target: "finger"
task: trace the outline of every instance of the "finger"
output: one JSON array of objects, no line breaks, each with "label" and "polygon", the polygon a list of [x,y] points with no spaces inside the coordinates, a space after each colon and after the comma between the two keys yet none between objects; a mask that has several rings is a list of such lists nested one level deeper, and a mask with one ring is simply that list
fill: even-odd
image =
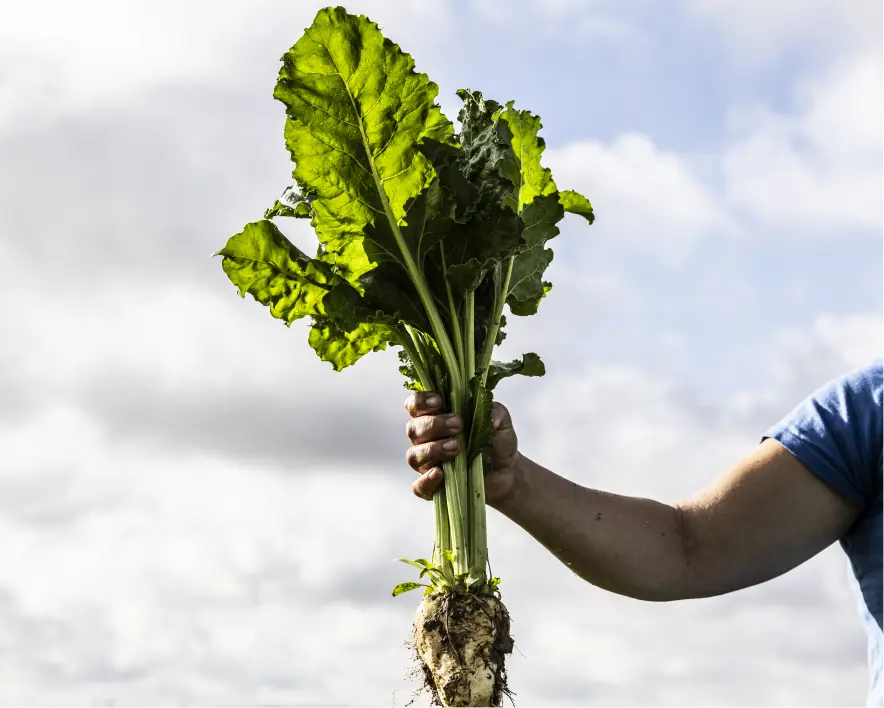
[{"label": "finger", "polygon": [[444,461],[452,459],[458,454],[459,444],[456,439],[450,438],[449,439],[412,446],[406,453],[406,462],[414,469],[420,472],[426,471]]},{"label": "finger", "polygon": [[415,417],[438,412],[442,410],[442,399],[440,395],[433,392],[414,392],[405,402],[404,407],[411,417]]},{"label": "finger", "polygon": [[438,489],[443,480],[442,469],[435,467],[423,474],[413,483],[412,490],[415,495],[426,500],[431,500],[434,492]]},{"label": "finger", "polygon": [[462,426],[462,421],[460,417],[453,414],[447,415],[427,415],[410,419],[406,426],[407,435],[413,444],[420,444],[439,440],[450,436],[460,431]]},{"label": "finger", "polygon": [[514,427],[508,410],[502,404],[495,402],[492,409],[492,424],[493,430],[500,430]]}]

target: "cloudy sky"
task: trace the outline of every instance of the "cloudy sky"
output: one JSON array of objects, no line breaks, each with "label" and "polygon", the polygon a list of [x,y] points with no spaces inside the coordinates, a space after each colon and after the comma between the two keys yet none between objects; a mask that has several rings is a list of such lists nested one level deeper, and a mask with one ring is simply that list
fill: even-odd
[{"label": "cloudy sky", "polygon": [[[0,8],[0,325],[0,700],[3,704],[162,705],[222,704],[403,705],[409,699],[407,636],[417,597],[390,598],[390,588],[411,575],[391,558],[426,555],[432,543],[432,507],[410,495],[401,383],[393,351],[375,355],[338,375],[306,346],[304,326],[287,329],[251,300],[240,300],[211,255],[282,192],[291,168],[282,142],[283,108],[271,96],[280,57],[322,6],[311,1],[85,0],[76,3],[32,0]],[[512,323],[504,354],[539,351],[550,374],[501,386],[527,455],[585,485],[670,501],[691,494],[749,450],[765,430],[819,384],[882,353],[882,9],[878,0],[631,0],[362,0],[347,8],[370,15],[441,86],[441,105],[454,117],[459,86],[539,112],[556,181],[590,196],[598,217],[591,229],[571,219],[555,244],[554,289],[536,317]],[[510,676],[519,705],[856,705],[866,694],[865,642],[847,586],[845,560],[836,546],[779,580],[728,597],[661,605],[619,598],[579,581],[515,526],[491,511],[490,552],[515,624]]]}]

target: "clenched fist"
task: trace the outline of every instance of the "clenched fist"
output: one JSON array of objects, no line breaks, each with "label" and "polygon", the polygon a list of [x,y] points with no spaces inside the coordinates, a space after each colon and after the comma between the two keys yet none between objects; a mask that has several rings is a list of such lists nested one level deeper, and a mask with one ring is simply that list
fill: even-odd
[{"label": "clenched fist", "polygon": [[[412,444],[406,455],[407,463],[421,475],[412,485],[413,493],[424,499],[431,499],[434,492],[443,481],[441,463],[454,458],[460,451],[458,441],[455,436],[462,430],[463,421],[459,416],[452,414],[442,414],[442,397],[432,392],[416,392],[406,400],[405,407],[411,418],[407,425],[407,435]],[[508,411],[502,404],[494,403],[492,414],[493,431],[492,446],[492,470],[486,471],[485,482],[486,501],[491,505],[507,496],[514,484],[516,464],[519,458],[516,434]]]}]

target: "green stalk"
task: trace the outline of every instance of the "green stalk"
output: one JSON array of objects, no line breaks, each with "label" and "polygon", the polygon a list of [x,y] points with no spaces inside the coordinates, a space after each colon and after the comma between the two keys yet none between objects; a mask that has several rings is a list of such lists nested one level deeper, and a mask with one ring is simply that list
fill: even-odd
[{"label": "green stalk", "polygon": [[484,578],[486,565],[488,561],[487,536],[487,521],[486,502],[484,482],[484,466],[482,456],[478,455],[470,462],[469,473],[471,485],[470,533],[471,545],[470,574],[476,578]]},{"label": "green stalk", "polygon": [[[452,287],[447,277],[447,266],[445,257],[444,244],[439,243],[442,270],[445,281],[447,297],[450,311],[455,346],[461,371],[465,370],[465,365],[466,357],[469,356],[469,348],[465,346],[460,327],[458,325],[458,310],[454,300]],[[468,383],[469,378],[468,375],[464,383]]]},{"label": "green stalk", "polygon": [[[361,119],[358,125],[373,179],[392,233],[402,256],[405,268],[417,291],[429,319],[433,333],[449,373],[453,377],[451,382],[452,388],[458,392],[462,392],[462,383],[456,355],[435,303],[420,269],[408,247],[397,221],[393,213],[374,159],[372,157],[371,145],[366,136]],[[355,115],[359,116],[360,112],[353,95],[347,90]]]},{"label": "green stalk", "polygon": [[[372,152],[360,120],[359,128],[371,169],[372,176],[393,235],[402,256],[406,270],[417,291],[430,323],[432,331],[448,372],[450,388],[449,398],[452,412],[463,416],[464,390],[463,373],[451,341],[423,275],[406,242],[392,210],[375,163],[371,157]],[[449,521],[451,550],[455,553],[454,571],[456,575],[467,573],[469,563],[466,515],[467,495],[466,483],[468,471],[462,456],[458,455],[454,462],[443,465],[446,476],[446,497]],[[360,114],[354,98],[350,95],[355,114]],[[463,434],[457,436],[463,450]]]},{"label": "green stalk", "polygon": [[[451,549],[450,531],[445,490],[444,486],[438,489],[433,495],[435,540],[432,560],[434,565],[441,568],[451,566],[444,552]],[[399,341],[412,361],[422,387],[426,390],[434,390],[436,387],[429,373],[426,349],[421,338],[411,325],[405,324],[406,336],[400,331],[396,330]]]},{"label": "green stalk", "polygon": [[507,268],[501,288],[496,292],[494,300],[494,309],[490,324],[487,338],[485,342],[482,357],[480,362],[480,366],[483,371],[482,376],[482,383],[484,386],[487,380],[488,372],[492,359],[493,351],[499,331],[502,314],[508,292],[512,274],[515,256],[511,256],[508,261]]},{"label": "green stalk", "polygon": [[[468,480],[469,502],[470,575],[476,579],[484,578],[488,555],[487,548],[487,528],[483,464],[481,454],[469,462]],[[475,291],[469,291],[466,296],[464,323],[467,358],[465,379],[471,382],[476,373],[475,320]],[[477,413],[474,407],[471,418],[475,417]],[[499,326],[499,314],[496,320]]]},{"label": "green stalk", "polygon": [[409,338],[411,339],[411,347],[408,343],[405,338],[399,335],[400,342],[413,363],[421,385],[426,390],[433,390],[435,387],[427,366],[428,362],[428,358],[422,342],[412,326],[405,324],[405,328]]},{"label": "green stalk", "polygon": [[467,386],[475,375],[476,371],[475,334],[475,291],[470,291],[466,293],[465,304],[465,311],[463,320],[464,332],[464,345],[466,354],[465,359],[465,382]]},{"label": "green stalk", "polygon": [[[456,436],[460,444],[461,451],[453,461],[442,463],[446,481],[448,517],[451,545],[455,555],[454,566],[455,576],[468,574],[470,565],[471,547],[469,531],[469,474],[466,457],[466,438],[463,431]],[[451,411],[465,419],[466,387],[469,377],[465,375],[465,361],[472,353],[470,348],[466,346],[459,325],[458,310],[451,285],[447,277],[447,266],[444,249],[444,245],[439,243],[442,270],[445,281],[450,317],[458,362],[457,378],[462,382],[463,386],[458,392],[453,386],[450,395]]]}]

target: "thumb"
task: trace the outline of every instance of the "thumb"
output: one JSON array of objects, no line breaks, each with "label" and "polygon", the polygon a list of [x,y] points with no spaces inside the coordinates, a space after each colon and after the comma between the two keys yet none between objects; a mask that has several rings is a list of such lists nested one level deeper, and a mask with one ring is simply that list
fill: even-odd
[{"label": "thumb", "polygon": [[512,422],[508,411],[501,403],[494,403],[492,410],[492,429],[496,431],[508,428],[512,428]]}]

